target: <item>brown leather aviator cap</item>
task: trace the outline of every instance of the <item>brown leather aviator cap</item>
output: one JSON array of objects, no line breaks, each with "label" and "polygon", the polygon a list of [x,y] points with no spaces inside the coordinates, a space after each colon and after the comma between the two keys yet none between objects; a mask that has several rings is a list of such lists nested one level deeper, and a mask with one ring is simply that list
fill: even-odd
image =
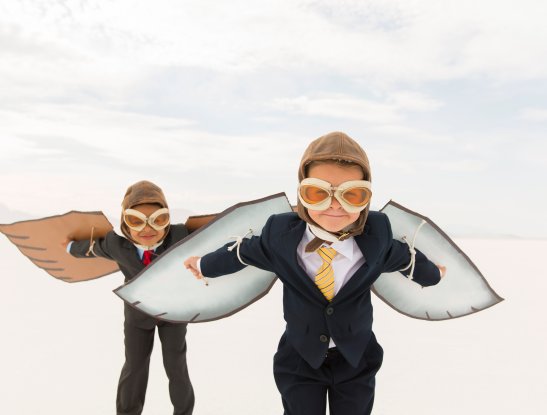
[{"label": "brown leather aviator cap", "polygon": [[[299,182],[306,178],[309,165],[313,162],[319,161],[332,161],[351,162],[360,166],[364,174],[363,180],[371,181],[371,172],[368,158],[366,154],[359,144],[343,132],[331,132],[312,141],[304,153],[300,165],[298,175]],[[357,221],[353,223],[347,228],[335,235],[341,240],[347,239],[351,236],[362,234],[369,211],[370,203],[361,213]],[[308,223],[318,226],[320,226],[311,219],[306,209],[298,199],[297,204],[297,211],[300,218]]]},{"label": "brown leather aviator cap", "polygon": [[[128,228],[124,221],[123,212],[127,209],[143,204],[157,204],[163,208],[168,208],[168,204],[161,188],[149,181],[143,180],[129,186],[122,202],[121,230],[126,237],[130,240],[132,239]],[[169,230],[168,226],[165,230],[165,235],[167,235]]]}]

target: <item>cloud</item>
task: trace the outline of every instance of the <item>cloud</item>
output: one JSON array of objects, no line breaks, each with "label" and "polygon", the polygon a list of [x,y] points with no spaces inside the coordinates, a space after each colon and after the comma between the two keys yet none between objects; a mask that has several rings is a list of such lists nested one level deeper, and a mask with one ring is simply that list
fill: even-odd
[{"label": "cloud", "polygon": [[106,2],[96,0],[83,3],[72,1],[52,1],[6,6],[0,21],[9,25],[27,41],[27,51],[42,45],[81,56],[79,70],[85,73],[85,65],[93,65],[93,58],[110,59],[114,71],[123,71],[118,62],[125,62],[125,69],[154,65],[200,67],[222,72],[251,72],[273,67],[295,70],[304,69],[313,73],[331,71],[376,83],[423,82],[471,77],[486,77],[494,81],[507,81],[523,79],[544,79],[547,72],[546,28],[542,16],[547,15],[547,4],[534,0],[521,1],[517,8],[512,1],[480,1],[463,0],[456,3],[388,0],[382,1],[263,1],[162,1],[153,5],[147,1],[129,0]]},{"label": "cloud", "polygon": [[[238,201],[261,197],[294,187],[298,158],[309,140],[309,135],[275,133],[233,134],[212,133],[198,126],[192,120],[146,114],[124,112],[81,105],[34,104],[28,112],[0,110],[0,134],[5,150],[0,153],[0,181],[7,184],[3,198],[16,208],[43,215],[74,209],[86,210],[95,209],[117,211],[118,197],[131,183],[144,178],[157,182],[172,193],[173,205],[199,212],[212,212],[221,210]],[[254,189],[251,195],[248,188]]]},{"label": "cloud", "polygon": [[438,100],[430,97],[422,93],[411,91],[400,91],[393,93],[388,97],[388,101],[391,102],[393,106],[399,110],[403,111],[426,112],[434,111],[440,108],[443,104]]},{"label": "cloud", "polygon": [[396,123],[402,120],[405,112],[421,111],[434,111],[440,107],[441,103],[434,99],[418,93],[402,91],[390,95],[383,102],[356,98],[350,95],[334,94],[323,94],[315,97],[301,96],[294,98],[282,98],[274,99],[272,106],[275,110],[291,113],[326,117],[354,119],[369,123],[378,124]]},{"label": "cloud", "polygon": [[526,121],[539,122],[547,122],[547,108],[524,108],[518,113],[518,118]]},{"label": "cloud", "polygon": [[21,211],[12,209],[0,202],[0,224],[9,224],[18,221],[27,220],[33,218],[28,213]]},{"label": "cloud", "polygon": [[291,113],[308,115],[313,116],[323,116],[339,118],[347,118],[379,123],[395,122],[401,119],[396,112],[394,107],[389,105],[374,102],[366,100],[353,98],[349,96],[335,95],[313,98],[302,96],[294,98],[283,98],[275,99],[272,105],[273,108]]},{"label": "cloud", "polygon": [[[547,57],[546,2],[524,0],[517,5],[507,0],[428,2],[420,0],[252,0],[217,1],[205,0],[159,0],[153,4],[145,0],[25,0],[0,3],[0,138],[4,147],[0,155],[0,181],[9,184],[3,193],[10,207],[44,215],[74,208],[119,210],[119,198],[129,183],[145,178],[158,181],[172,197],[172,204],[198,212],[218,211],[236,202],[286,190],[294,200],[296,168],[308,141],[331,130],[342,130],[364,143],[374,166],[375,180],[392,180],[385,191],[406,189],[409,197],[427,204],[443,198],[449,205],[456,195],[465,199],[469,188],[478,205],[499,204],[504,191],[486,192],[509,169],[516,172],[503,180],[513,184],[523,202],[537,197],[537,215],[546,198],[534,189],[545,174],[544,103]],[[417,183],[431,189],[459,186],[464,190],[442,193],[415,191]]]}]

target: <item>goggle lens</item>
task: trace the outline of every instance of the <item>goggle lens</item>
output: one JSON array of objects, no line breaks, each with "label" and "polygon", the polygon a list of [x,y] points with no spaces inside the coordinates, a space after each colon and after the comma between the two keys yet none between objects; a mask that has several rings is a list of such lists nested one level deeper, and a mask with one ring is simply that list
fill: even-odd
[{"label": "goggle lens", "polygon": [[355,187],[345,190],[342,194],[343,199],[350,204],[356,206],[363,206],[367,204],[370,199],[370,192],[368,189]]},{"label": "goggle lens", "polygon": [[137,228],[142,226],[145,225],[145,221],[139,217],[135,216],[131,214],[125,214],[124,218],[126,223],[129,227],[132,227]]},{"label": "goggle lens", "polygon": [[153,224],[160,227],[164,227],[168,225],[169,223],[170,218],[168,213],[164,213],[157,216],[153,221],[152,219],[152,224]]},{"label": "goggle lens", "polygon": [[300,192],[302,197],[306,202],[310,204],[314,204],[319,203],[331,196],[328,191],[320,187],[311,185],[305,185],[300,187]]}]

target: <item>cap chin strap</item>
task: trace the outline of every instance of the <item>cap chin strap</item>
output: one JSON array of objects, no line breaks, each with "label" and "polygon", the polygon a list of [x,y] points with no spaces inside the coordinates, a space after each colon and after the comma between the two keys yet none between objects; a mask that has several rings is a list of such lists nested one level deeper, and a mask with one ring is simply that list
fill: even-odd
[{"label": "cap chin strap", "polygon": [[347,235],[347,233],[343,233],[342,235],[338,236],[335,235],[319,227],[312,224],[308,223],[308,226],[311,232],[317,237],[325,241],[331,242],[332,243],[340,241],[343,236]]},{"label": "cap chin strap", "polygon": [[162,245],[163,241],[163,240],[151,246],[146,246],[138,244],[134,242],[133,243],[135,247],[145,250],[153,250]]}]

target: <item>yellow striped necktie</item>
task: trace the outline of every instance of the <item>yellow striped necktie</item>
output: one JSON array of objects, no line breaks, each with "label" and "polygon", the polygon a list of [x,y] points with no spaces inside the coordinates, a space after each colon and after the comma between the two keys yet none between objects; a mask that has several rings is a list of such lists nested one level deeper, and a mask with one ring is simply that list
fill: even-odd
[{"label": "yellow striped necktie", "polygon": [[334,296],[334,273],[332,268],[331,263],[337,253],[335,249],[327,247],[321,247],[315,251],[319,254],[323,261],[321,266],[318,270],[314,279],[315,283],[328,301],[331,301]]}]

